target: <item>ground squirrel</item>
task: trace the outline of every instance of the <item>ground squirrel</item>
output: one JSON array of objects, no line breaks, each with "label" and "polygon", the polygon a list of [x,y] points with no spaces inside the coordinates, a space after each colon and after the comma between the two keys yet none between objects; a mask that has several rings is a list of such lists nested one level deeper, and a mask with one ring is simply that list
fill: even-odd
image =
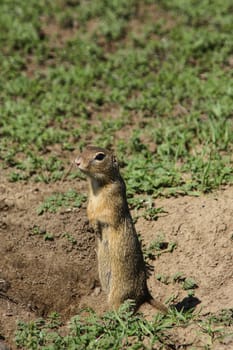
[{"label": "ground squirrel", "polygon": [[111,151],[99,147],[89,146],[75,161],[76,165],[87,177],[89,185],[89,194],[87,210],[88,218],[96,233],[98,238],[98,247],[97,252],[99,276],[102,290],[107,293],[108,299],[108,303],[111,308],[116,309],[126,300],[134,300],[136,309],[146,301],[164,313],[167,312],[167,308],[161,303],[153,299],[148,290],[146,279],[146,269],[141,248],[128,206],[126,195],[126,188],[125,183],[120,173],[118,163],[114,155]]}]

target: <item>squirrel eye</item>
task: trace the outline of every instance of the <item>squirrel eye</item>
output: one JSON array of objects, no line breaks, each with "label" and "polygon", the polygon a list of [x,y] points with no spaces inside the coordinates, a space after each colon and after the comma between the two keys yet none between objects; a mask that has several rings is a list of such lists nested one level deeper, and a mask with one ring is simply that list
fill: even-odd
[{"label": "squirrel eye", "polygon": [[100,161],[104,159],[105,158],[105,154],[103,153],[98,153],[97,155],[96,153],[95,160],[96,160]]}]

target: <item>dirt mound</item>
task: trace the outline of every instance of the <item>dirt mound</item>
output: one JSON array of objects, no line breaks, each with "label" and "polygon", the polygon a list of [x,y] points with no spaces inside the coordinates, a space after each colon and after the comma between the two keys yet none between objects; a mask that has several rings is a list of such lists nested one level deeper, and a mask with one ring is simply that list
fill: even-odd
[{"label": "dirt mound", "polygon": [[[197,285],[195,292],[195,296],[199,301],[203,314],[210,312],[216,312],[224,308],[233,308],[233,302],[232,293],[233,287],[233,186],[222,191],[199,197],[184,197],[156,200],[157,207],[163,207],[167,212],[155,222],[147,222],[140,220],[137,226],[137,230],[142,234],[148,246],[158,235],[164,236],[166,241],[176,243],[176,248],[171,255],[170,253],[163,254],[154,261],[155,275],[159,274],[165,277],[170,283],[177,274],[179,274],[195,281]],[[161,282],[155,282],[153,276],[149,281],[153,294],[159,294],[164,298],[175,295],[178,302],[180,302],[187,297],[187,292],[182,288],[182,284],[174,283],[163,284],[163,288],[161,288]]]},{"label": "dirt mound", "polygon": [[[91,306],[101,314],[106,308],[105,296],[99,293],[99,286],[95,250],[95,236],[87,224],[85,207],[62,209],[55,213],[48,213],[38,216],[36,209],[44,199],[61,188],[59,184],[49,185],[23,184],[11,184],[6,182],[1,184],[0,191],[0,236],[1,240],[0,251],[1,260],[0,271],[0,335],[12,344],[17,319],[27,320],[40,316],[45,316],[54,311],[61,313],[64,320],[75,314],[84,306]],[[195,297],[188,300],[194,302],[194,306],[201,307],[203,314],[233,307],[232,295],[233,285],[233,200],[233,187],[229,187],[224,190],[207,196],[160,199],[156,201],[156,207],[162,207],[167,213],[161,215],[157,221],[147,221],[141,217],[137,222],[136,227],[147,247],[161,235],[165,241],[176,243],[175,251],[162,254],[152,262],[154,270],[149,279],[149,286],[153,295],[163,301],[173,296],[175,302],[184,306],[187,299],[187,293],[180,284],[173,282],[178,273],[186,278],[191,278],[196,282]],[[68,182],[62,186],[62,191],[74,188],[82,193],[86,190],[83,182]],[[142,309],[148,317],[155,312],[147,305],[143,305]]]},{"label": "dirt mound", "polygon": [[2,316],[0,320],[0,334],[7,336],[15,326],[15,320],[23,318],[29,319],[33,316],[45,316],[54,311],[61,313],[65,319],[78,311],[81,299],[91,294],[98,284],[98,275],[95,260],[95,236],[87,224],[85,209],[65,209],[56,214],[46,213],[39,217],[36,210],[41,201],[59,188],[48,186],[41,186],[39,191],[36,186],[24,185],[22,189],[21,185],[5,183],[0,190],[0,208],[1,212],[0,225],[1,244],[0,249],[1,262],[0,271],[0,311]]}]

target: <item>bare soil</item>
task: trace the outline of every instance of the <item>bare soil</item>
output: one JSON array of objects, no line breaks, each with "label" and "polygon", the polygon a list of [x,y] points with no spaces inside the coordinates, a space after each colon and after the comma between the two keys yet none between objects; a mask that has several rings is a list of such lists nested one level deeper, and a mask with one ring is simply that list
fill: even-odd
[{"label": "bare soil", "polygon": [[[43,200],[54,192],[65,191],[72,188],[83,193],[87,190],[85,181],[75,180],[51,185],[19,183],[10,183],[2,179],[0,187],[0,255],[1,259],[0,270],[0,335],[14,349],[14,334],[18,320],[31,320],[40,316],[45,316],[54,311],[59,312],[65,322],[85,306],[91,307],[101,315],[107,308],[105,295],[100,291],[95,250],[95,237],[87,222],[85,205],[79,209],[62,209],[55,214],[47,213],[38,217],[36,210]],[[147,221],[141,217],[136,224],[136,228],[141,237],[146,248],[161,234],[167,242],[176,242],[177,248],[171,253],[162,254],[150,263],[153,269],[148,280],[149,286],[153,296],[163,301],[175,295],[175,303],[181,306],[189,307],[190,301],[203,314],[233,307],[233,187],[228,187],[218,192],[199,197],[184,197],[161,199],[156,200],[156,206],[163,207],[167,213],[161,215],[157,221]],[[171,278],[178,272],[182,272],[184,276],[193,278],[198,283],[194,298],[189,299],[179,283],[164,284],[155,278],[159,274]],[[156,312],[147,305],[142,305],[141,310],[148,318]],[[44,239],[44,232],[52,234],[54,238],[52,241]],[[76,245],[69,241],[66,232],[77,241]],[[41,234],[34,234],[34,226],[40,227]]]}]

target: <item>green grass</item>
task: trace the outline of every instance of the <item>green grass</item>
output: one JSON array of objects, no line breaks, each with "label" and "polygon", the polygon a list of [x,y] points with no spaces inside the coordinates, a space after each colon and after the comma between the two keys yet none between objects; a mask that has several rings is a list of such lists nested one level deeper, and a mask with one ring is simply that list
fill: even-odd
[{"label": "green grass", "polygon": [[58,314],[54,313],[46,320],[40,319],[26,323],[22,321],[18,322],[18,328],[16,334],[16,343],[19,349],[42,350],[60,350],[65,349],[69,350],[78,349],[112,349],[116,350],[129,349],[133,350],[140,349],[146,349],[144,350],[175,348],[177,346],[186,346],[184,338],[179,341],[172,331],[178,332],[180,328],[186,329],[191,326],[198,338],[205,339],[208,346],[220,343],[230,335],[225,326],[233,325],[232,310],[222,310],[221,313],[200,318],[199,314],[195,314],[192,310],[187,312],[171,309],[165,317],[158,313],[151,321],[146,320],[139,314],[133,314],[128,304],[124,304],[118,312],[110,312],[106,313],[101,317],[97,316],[93,310],[84,310],[78,315],[72,318],[64,334],[64,327]]},{"label": "green grass", "polygon": [[31,229],[30,235],[38,235],[44,238],[45,241],[53,241],[54,239],[54,235],[52,233],[48,232],[44,229],[41,229],[39,226],[35,225],[34,227],[33,225],[32,231]]},{"label": "green grass", "polygon": [[[183,289],[186,290],[192,290],[192,291],[197,288],[198,288],[198,286],[196,282],[193,278],[187,277],[184,276],[183,273],[179,272],[178,271],[175,275],[170,278],[171,277],[167,276],[157,275],[157,279],[163,282],[163,284],[165,279],[166,284],[168,284],[172,282],[175,283],[180,283]],[[192,296],[193,294],[195,292],[192,292]]]},{"label": "green grass", "polygon": [[38,215],[42,215],[46,212],[52,213],[56,213],[59,209],[64,208],[77,208],[81,207],[82,203],[86,200],[86,196],[82,195],[71,189],[64,193],[55,193],[52,195],[46,198],[42,204],[37,208],[37,213]]},{"label": "green grass", "polygon": [[[222,2],[215,0],[209,5],[208,1],[172,1],[160,0],[154,6],[152,1],[114,1],[110,4],[104,0],[91,2],[62,0],[51,3],[31,1],[17,1],[17,7],[6,1],[0,4],[1,53],[0,104],[0,152],[1,164],[7,171],[9,181],[41,181],[47,183],[61,179],[68,165],[62,152],[78,150],[89,143],[115,148],[122,163],[129,194],[171,195],[186,194],[197,195],[202,192],[207,192],[233,181],[232,166],[233,124],[232,120],[233,94],[231,60],[233,49],[231,0]],[[56,145],[60,147],[58,152],[53,152]],[[58,41],[66,33],[67,39]]]},{"label": "green grass", "polygon": [[177,243],[172,241],[171,242],[167,242],[162,234],[161,234],[157,236],[155,240],[151,241],[151,242],[148,247],[143,247],[143,252],[144,258],[145,260],[149,259],[154,260],[157,256],[158,258],[161,254],[168,253],[172,253],[177,246]]}]

